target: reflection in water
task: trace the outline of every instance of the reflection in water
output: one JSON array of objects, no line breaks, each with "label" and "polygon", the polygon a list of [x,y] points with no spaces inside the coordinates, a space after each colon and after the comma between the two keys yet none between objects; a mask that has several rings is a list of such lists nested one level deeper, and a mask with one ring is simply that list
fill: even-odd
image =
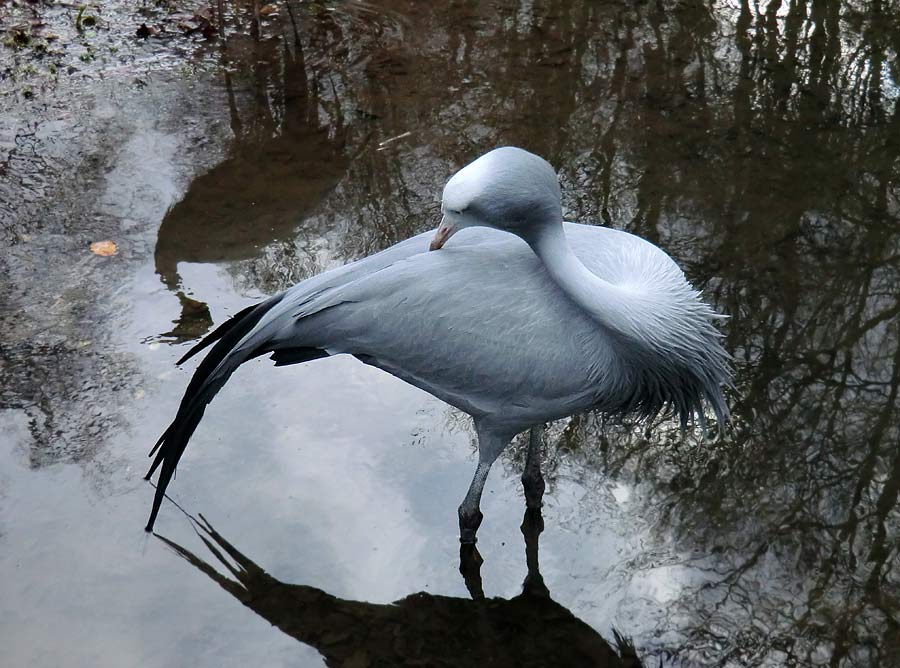
[{"label": "reflection in water", "polygon": [[286,584],[275,579],[224,539],[203,517],[192,521],[198,534],[217,561],[234,579],[227,577],[187,549],[157,534],[173,550],[253,611],[290,636],[319,650],[328,666],[531,666],[543,668],[547,666],[640,668],[641,664],[629,642],[614,630],[616,650],[600,634],[550,598],[538,568],[538,538],[544,526],[540,511],[526,511],[522,526],[528,570],[521,594],[510,599],[482,597],[478,572],[479,557],[467,551],[475,546],[461,546],[462,570],[466,570],[473,600],[418,592],[388,605],[340,599],[312,586]]},{"label": "reflection in water", "polygon": [[[308,71],[297,79],[318,91],[323,109],[357,110],[355,115],[318,114],[329,137],[344,137],[360,154],[349,164],[337,158],[333,187],[315,195],[320,225],[273,234],[267,253],[240,251],[254,260],[233,265],[240,281],[270,293],[296,280],[298,256],[290,247],[325,246],[331,263],[354,259],[432,225],[435,195],[452,170],[495,144],[516,144],[546,156],[560,169],[569,217],[632,230],[668,250],[721,312],[731,314],[726,337],[739,365],[733,432],[721,443],[686,443],[668,424],[656,425],[649,436],[582,415],[558,427],[558,458],[643,484],[644,514],[659,513],[658,548],[687,565],[697,577],[657,619],[659,627],[681,629],[680,655],[704,665],[888,665],[900,663],[900,565],[897,552],[900,487],[900,222],[900,68],[900,9],[895,2],[627,2],[455,3],[447,7],[386,0],[362,22],[352,20],[352,6],[336,6],[327,19],[297,5]],[[269,168],[264,143],[242,145],[262,184],[285,177]],[[380,152],[362,140],[370,128],[379,138],[414,133]],[[310,199],[299,179],[281,195],[302,210]],[[216,206],[214,191],[203,201],[195,207]]]},{"label": "reflection in water", "polygon": [[208,331],[212,324],[212,318],[207,304],[193,299],[185,295],[183,291],[179,290],[175,293],[181,306],[181,313],[177,320],[173,322],[174,328],[160,336],[164,339],[176,343],[193,340],[201,337]]},{"label": "reflection in water", "polygon": [[[208,263],[242,260],[260,255],[268,244],[287,239],[344,175],[351,159],[345,149],[346,130],[340,109],[324,107],[318,92],[318,78],[308,79],[301,38],[294,32],[291,42],[276,40],[261,42],[237,36],[222,45],[225,84],[234,140],[227,158],[209,171],[193,180],[183,198],[168,210],[160,226],[155,251],[156,270],[167,287],[177,293],[183,310],[174,330],[164,335],[176,343],[202,336],[212,324],[206,305],[184,296],[177,266],[179,262]],[[245,50],[241,55],[254,63],[235,75],[230,72],[229,51],[238,48]],[[239,108],[235,88],[241,97],[250,97],[247,111]]]},{"label": "reflection in water", "polygon": [[[652,541],[641,547],[643,561],[680,566],[676,595],[635,637],[643,655],[676,640],[679,658],[704,666],[900,666],[900,450],[900,94],[900,12],[896,0],[679,1],[572,0],[429,3],[389,0],[373,3],[290,2],[299,36],[288,13],[263,23],[258,44],[229,27],[218,61],[235,141],[225,163],[195,181],[161,224],[154,267],[187,312],[174,327],[149,318],[139,326],[178,340],[199,336],[210,324],[204,289],[182,283],[177,262],[221,262],[242,293],[274,293],[324,265],[355,259],[435,224],[435,199],[447,174],[496,143],[517,144],[547,156],[561,171],[569,218],[633,230],[669,251],[729,321],[724,332],[739,365],[734,431],[721,443],[686,443],[666,425],[655,425],[649,437],[589,414],[555,426],[547,473],[550,499],[609,477],[634,485],[632,518],[655,518]],[[0,312],[0,408],[26,412],[28,423],[27,460],[34,468],[103,451],[107,435],[128,433],[145,410],[152,422],[158,393],[121,345],[116,328],[137,313],[126,251],[105,264],[75,265],[104,196],[87,183],[101,183],[112,156],[133,154],[135,168],[109,199],[152,177],[153,155],[124,146],[117,131],[81,136],[88,153],[58,163],[77,179],[46,189],[40,181],[45,149],[29,129],[9,156],[35,155],[25,179],[40,186],[4,210],[16,212],[5,233],[0,283],[11,307]],[[215,118],[216,94],[182,103],[186,118]],[[606,519],[596,507],[582,506],[571,533],[581,537]],[[36,291],[41,264],[72,267]],[[150,232],[159,219],[147,203],[131,217]],[[92,99],[69,111],[89,119],[95,104]],[[623,568],[625,581],[646,567],[637,559]],[[103,229],[103,238],[124,232],[117,217]],[[120,302],[104,299],[110,285],[122,286]],[[522,448],[511,450],[505,465],[518,467]],[[39,235],[41,250],[15,236]],[[413,133],[378,150],[378,142],[408,132]],[[581,574],[577,585],[593,595],[591,580]]]}]

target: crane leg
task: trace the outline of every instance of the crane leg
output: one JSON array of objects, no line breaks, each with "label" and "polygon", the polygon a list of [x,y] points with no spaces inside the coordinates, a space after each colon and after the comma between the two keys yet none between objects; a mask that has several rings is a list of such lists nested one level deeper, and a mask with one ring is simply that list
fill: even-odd
[{"label": "crane leg", "polygon": [[476,533],[481,523],[483,516],[480,510],[480,501],[485,483],[492,464],[511,440],[511,435],[502,435],[476,424],[479,442],[479,461],[474,476],[467,493],[458,509],[460,533],[460,542],[466,544],[474,544],[476,540]]},{"label": "crane leg", "polygon": [[458,510],[460,533],[460,542],[466,544],[474,544],[476,540],[476,532],[482,521],[483,515],[480,509],[480,500],[486,480],[492,462],[479,461],[475,474],[465,497]]},{"label": "crane leg", "polygon": [[529,435],[529,442],[526,460],[525,468],[521,478],[524,488],[527,508],[533,510],[542,508],[542,499],[545,489],[545,483],[541,471],[541,452],[542,436],[544,429],[543,424],[531,428]]}]

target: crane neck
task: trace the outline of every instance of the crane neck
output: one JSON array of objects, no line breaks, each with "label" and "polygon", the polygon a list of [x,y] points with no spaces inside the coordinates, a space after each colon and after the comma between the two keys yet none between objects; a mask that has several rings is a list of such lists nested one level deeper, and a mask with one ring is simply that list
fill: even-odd
[{"label": "crane neck", "polygon": [[566,236],[562,223],[555,225],[547,225],[522,236],[542,262],[553,280],[570,299],[598,323],[628,337],[644,339],[646,333],[641,331],[639,314],[647,307],[647,294],[637,286],[617,285],[600,278],[588,269],[575,254]]},{"label": "crane neck", "polygon": [[699,300],[674,264],[659,266],[648,265],[640,250],[622,251],[634,254],[629,260],[632,270],[615,282],[603,279],[586,267],[574,252],[561,224],[546,226],[532,234],[523,237],[543,263],[551,278],[568,297],[599,325],[621,336],[628,342],[639,344],[642,350],[669,358],[694,359],[694,347],[709,345],[719,354],[722,346],[709,344],[720,336],[712,325],[711,320],[718,317],[709,307]]},{"label": "crane neck", "polygon": [[[611,273],[620,279],[614,282],[605,280],[588,269],[575,254],[567,239],[563,224],[559,223],[521,235],[540,259],[554,282],[589,317],[618,340],[617,352],[627,352],[637,385],[632,396],[638,397],[648,415],[658,412],[667,402],[672,405],[684,424],[693,412],[702,423],[704,401],[710,404],[722,426],[728,413],[721,389],[729,380],[728,355],[719,342],[721,336],[711,322],[719,316],[699,299],[674,263],[653,262],[641,246],[621,251],[628,254],[629,273]],[[603,255],[614,258],[617,250],[609,247]]]}]

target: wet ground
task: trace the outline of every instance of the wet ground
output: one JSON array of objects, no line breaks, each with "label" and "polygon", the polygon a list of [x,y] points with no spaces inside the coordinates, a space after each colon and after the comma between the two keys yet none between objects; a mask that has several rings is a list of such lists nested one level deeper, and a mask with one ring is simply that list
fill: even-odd
[{"label": "wet ground", "polygon": [[[384,2],[290,2],[254,25],[249,5],[224,4],[225,15],[165,3],[127,11],[115,3],[88,7],[22,2],[0,8],[5,38],[0,57],[0,640],[5,665],[27,666],[264,666],[494,665],[591,665],[612,665],[613,626],[631,639],[648,666],[900,666],[900,317],[900,58],[900,7],[891,2],[451,2]],[[474,603],[460,573],[455,510],[476,464],[473,437],[466,417],[384,373],[340,357],[277,370],[263,359],[244,366],[208,410],[170,489],[157,529],[165,541],[142,532],[153,490],[142,478],[148,450],[172,416],[194,365],[173,365],[192,341],[242,307],[323,269],[358,258],[436,224],[440,190],[453,170],[498,144],[517,144],[545,156],[560,170],[567,218],[634,231],[666,249],[728,321],[722,328],[735,359],[734,423],[723,439],[709,443],[663,422],[645,431],[587,414],[552,426],[547,442],[544,526],[522,521],[521,442],[507,452],[489,477],[479,543],[484,602]],[[97,257],[88,246],[106,238],[117,243],[117,255]]]}]

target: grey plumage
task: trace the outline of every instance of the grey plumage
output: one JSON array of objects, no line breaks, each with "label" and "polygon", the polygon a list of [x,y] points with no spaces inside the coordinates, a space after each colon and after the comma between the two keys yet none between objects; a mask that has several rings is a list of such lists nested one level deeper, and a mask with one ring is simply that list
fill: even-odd
[{"label": "grey plumage", "polygon": [[[685,423],[694,414],[702,421],[707,404],[722,425],[728,417],[721,387],[729,382],[728,358],[713,322],[718,317],[698,296],[675,263],[662,250],[635,236],[608,228],[562,223],[556,174],[545,161],[520,149],[501,148],[484,155],[452,177],[444,191],[442,224],[436,233],[421,234],[364,259],[311,278],[235,316],[188,354],[216,341],[189,384],[176,418],[160,439],[148,477],[162,466],[157,492],[147,530],[151,529],[171,475],[207,404],[242,362],[269,352],[280,366],[328,355],[349,353],[418,387],[473,416],[479,437],[479,470],[460,511],[462,537],[473,540],[480,518],[478,503],[488,468],[515,434],[538,424],[593,407],[607,413],[650,417],[669,409]],[[432,247],[447,246],[437,252],[427,252],[433,234]]]}]

